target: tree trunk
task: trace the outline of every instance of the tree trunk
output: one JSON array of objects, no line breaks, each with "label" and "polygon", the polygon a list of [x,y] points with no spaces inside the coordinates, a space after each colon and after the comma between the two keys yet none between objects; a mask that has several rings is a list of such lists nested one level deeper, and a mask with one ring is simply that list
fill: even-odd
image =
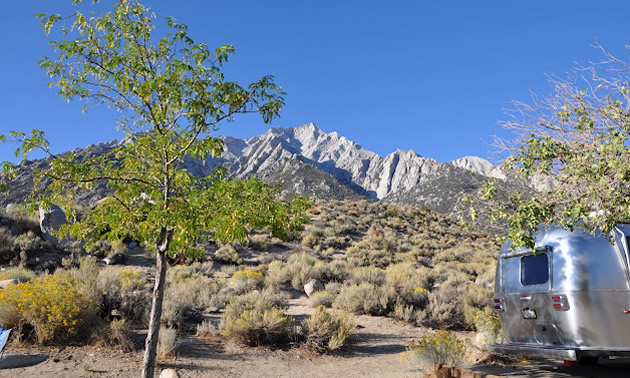
[{"label": "tree trunk", "polygon": [[156,275],[152,298],[152,304],[150,316],[149,330],[146,338],[142,377],[145,378],[154,378],[154,373],[160,325],[161,314],[163,305],[165,281],[166,281],[166,269],[167,267],[166,254],[158,248],[156,255]]}]

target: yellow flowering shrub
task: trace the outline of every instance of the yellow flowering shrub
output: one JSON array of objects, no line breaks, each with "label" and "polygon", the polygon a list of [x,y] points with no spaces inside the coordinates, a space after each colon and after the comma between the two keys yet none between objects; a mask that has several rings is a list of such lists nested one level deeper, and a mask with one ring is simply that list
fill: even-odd
[{"label": "yellow flowering shrub", "polygon": [[485,308],[485,309],[477,311],[474,316],[474,323],[478,333],[477,342],[478,346],[484,349],[490,344],[501,343],[503,340],[502,328],[498,316],[489,308]]},{"label": "yellow flowering shrub", "polygon": [[33,327],[37,341],[43,343],[56,338],[64,338],[76,335],[85,322],[90,320],[96,312],[97,307],[93,299],[80,292],[67,277],[56,275],[48,275],[33,279],[26,283],[15,285],[9,285],[6,289],[0,290],[0,325],[4,328],[15,328],[20,330],[26,325]]},{"label": "yellow flowering shrub", "polygon": [[402,356],[409,358],[423,372],[428,372],[432,370],[435,363],[461,367],[466,362],[467,354],[465,342],[457,337],[453,332],[442,330],[432,335],[426,335],[417,340],[411,340]]},{"label": "yellow flowering shrub", "polygon": [[264,275],[260,272],[254,271],[250,269],[246,270],[236,271],[232,276],[229,281],[229,286],[234,289],[238,293],[244,293],[256,289],[261,289],[265,279]]},{"label": "yellow flowering shrub", "polygon": [[142,289],[146,282],[145,278],[139,270],[124,269],[120,271],[119,276],[121,287],[122,292],[134,291]]}]

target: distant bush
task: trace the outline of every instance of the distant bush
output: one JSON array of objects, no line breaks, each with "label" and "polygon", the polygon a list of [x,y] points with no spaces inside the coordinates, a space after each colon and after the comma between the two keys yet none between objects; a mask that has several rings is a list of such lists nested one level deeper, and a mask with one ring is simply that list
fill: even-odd
[{"label": "distant bush", "polygon": [[177,336],[176,329],[172,328],[165,327],[161,327],[159,332],[157,350],[157,358],[160,362],[173,356],[177,347]]},{"label": "distant bush", "polygon": [[180,275],[188,278],[180,278],[179,280],[169,282],[165,291],[165,298],[163,307],[162,320],[165,324],[170,325],[180,324],[188,320],[199,320],[202,312],[212,306],[213,297],[218,294],[225,285],[224,281],[197,274],[189,276],[185,275]]},{"label": "distant bush", "polygon": [[211,321],[205,320],[203,321],[197,325],[197,329],[196,336],[203,338],[206,337],[212,336],[218,334],[218,329]]},{"label": "distant bush", "polygon": [[0,272],[0,279],[2,280],[11,279],[15,279],[22,283],[28,282],[31,278],[32,279],[36,277],[36,273],[31,270],[20,267],[10,267]]},{"label": "distant bush", "polygon": [[311,293],[310,300],[313,307],[325,306],[330,308],[335,298],[334,294],[328,291],[322,290],[323,291],[318,291]]},{"label": "distant bush", "polygon": [[127,292],[139,290],[143,289],[145,284],[146,284],[146,280],[140,271],[138,270],[122,269],[119,273],[121,288],[122,292]]},{"label": "distant bush", "polygon": [[228,319],[224,325],[223,334],[227,337],[239,340],[250,346],[257,346],[264,345],[277,346],[286,345],[295,335],[294,319],[284,314],[282,310],[273,307],[265,310],[255,309],[243,311],[239,317],[235,319]]},{"label": "distant bush", "polygon": [[132,339],[132,333],[125,319],[115,319],[105,326],[97,329],[93,334],[94,344],[101,347],[107,347],[123,352],[129,352],[133,351],[134,347]]},{"label": "distant bush", "polygon": [[305,337],[305,345],[310,348],[318,352],[331,351],[341,348],[344,345],[347,338],[355,326],[347,314],[328,310],[323,306],[319,306],[311,316],[302,322],[302,331]]},{"label": "distant bush", "polygon": [[307,232],[302,238],[301,243],[302,245],[312,249],[319,249],[319,246],[323,239],[324,235],[323,236],[323,231],[319,230],[313,230],[315,231]]},{"label": "distant bush", "polygon": [[213,260],[229,264],[238,265],[242,264],[244,260],[238,251],[233,245],[229,244],[224,244],[218,248],[213,256]]},{"label": "distant bush", "polygon": [[428,373],[432,370],[435,363],[460,367],[466,362],[467,356],[466,347],[464,341],[458,338],[454,333],[442,330],[433,335],[426,335],[418,340],[414,340],[409,343],[404,354],[404,356],[410,359],[417,367],[421,372]]},{"label": "distant bush", "polygon": [[381,286],[365,282],[357,285],[355,284],[342,287],[341,291],[337,296],[333,303],[333,307],[346,311],[359,314],[380,315],[387,314],[393,305],[393,300],[395,294],[391,288]]},{"label": "distant bush", "polygon": [[264,283],[265,279],[264,275],[262,273],[250,269],[246,270],[236,271],[229,280],[228,284],[230,288],[234,289],[237,294],[241,294],[252,290],[261,289]]},{"label": "distant bush", "polygon": [[292,289],[302,291],[303,287],[311,278],[320,279],[325,265],[321,264],[316,265],[317,260],[306,253],[297,253],[291,255],[286,263],[278,260],[270,262],[267,271],[267,285],[275,289]]},{"label": "distant bush", "polygon": [[270,246],[272,243],[272,239],[271,234],[267,233],[257,234],[250,236],[248,245],[250,249],[257,251],[268,251]]},{"label": "distant bush", "polygon": [[243,295],[232,298],[221,319],[219,328],[224,336],[236,339],[249,345],[285,345],[294,335],[294,318],[285,316],[281,308],[285,305],[283,300],[278,296],[269,292],[260,292],[254,291]]},{"label": "distant bush", "polygon": [[351,270],[351,282],[358,284],[366,282],[378,285],[383,285],[386,280],[386,271],[380,268],[372,266],[367,266],[363,267],[356,267]]}]

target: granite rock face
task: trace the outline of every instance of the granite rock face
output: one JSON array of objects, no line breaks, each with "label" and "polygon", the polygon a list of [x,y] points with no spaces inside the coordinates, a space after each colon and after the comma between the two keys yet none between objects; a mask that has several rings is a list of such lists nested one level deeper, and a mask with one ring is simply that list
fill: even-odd
[{"label": "granite rock face", "polygon": [[57,237],[52,233],[58,230],[63,225],[68,223],[66,216],[64,212],[61,208],[56,205],[52,205],[50,209],[46,210],[42,208],[39,209],[40,223],[40,227],[42,234],[43,238],[55,246],[60,246],[64,241],[59,241]]}]

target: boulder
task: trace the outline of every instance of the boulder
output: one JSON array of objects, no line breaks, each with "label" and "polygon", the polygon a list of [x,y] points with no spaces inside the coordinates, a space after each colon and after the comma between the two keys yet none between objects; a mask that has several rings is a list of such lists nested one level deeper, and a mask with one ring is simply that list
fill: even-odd
[{"label": "boulder", "polygon": [[139,243],[137,241],[133,241],[129,243],[128,246],[129,249],[133,249],[139,246]]},{"label": "boulder", "polygon": [[9,279],[5,280],[0,280],[0,289],[3,289],[10,285],[16,285],[20,282],[16,279]]},{"label": "boulder", "polygon": [[111,265],[124,264],[127,262],[127,256],[123,253],[114,253],[104,258],[103,260],[107,265]]},{"label": "boulder", "polygon": [[168,368],[170,369],[164,369],[160,374],[159,378],[178,378],[180,377],[176,370],[172,369]]},{"label": "boulder", "polygon": [[311,296],[313,292],[320,291],[324,290],[324,287],[322,283],[316,279],[310,279],[304,286],[304,290],[308,297],[310,297]]},{"label": "boulder", "polygon": [[52,205],[50,209],[46,210],[42,208],[39,209],[40,221],[40,226],[43,238],[55,246],[58,247],[66,242],[66,240],[59,241],[56,236],[53,235],[52,232],[56,231],[64,224],[68,223],[66,216],[62,209],[56,205]]}]

